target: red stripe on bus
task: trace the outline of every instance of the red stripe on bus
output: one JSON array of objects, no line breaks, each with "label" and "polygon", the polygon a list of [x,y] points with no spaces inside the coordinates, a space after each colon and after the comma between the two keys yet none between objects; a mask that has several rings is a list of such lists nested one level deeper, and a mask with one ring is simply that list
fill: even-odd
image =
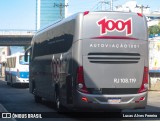
[{"label": "red stripe on bus", "polygon": [[118,39],[131,40],[140,40],[137,38],[130,37],[122,36],[101,36],[97,37],[90,38],[92,39]]}]

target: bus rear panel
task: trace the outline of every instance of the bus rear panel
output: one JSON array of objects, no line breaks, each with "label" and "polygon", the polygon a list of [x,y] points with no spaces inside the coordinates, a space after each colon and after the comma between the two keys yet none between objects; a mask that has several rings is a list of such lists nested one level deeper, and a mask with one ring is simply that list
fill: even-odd
[{"label": "bus rear panel", "polygon": [[146,20],[144,16],[138,13],[130,13],[108,12],[95,12],[93,13],[89,13],[83,16],[82,29],[82,34],[80,39],[78,40],[80,44],[81,48],[81,57],[77,73],[77,106],[79,107],[98,108],[102,109],[109,108],[123,109],[134,108],[144,108],[147,103],[148,72],[148,41]]}]

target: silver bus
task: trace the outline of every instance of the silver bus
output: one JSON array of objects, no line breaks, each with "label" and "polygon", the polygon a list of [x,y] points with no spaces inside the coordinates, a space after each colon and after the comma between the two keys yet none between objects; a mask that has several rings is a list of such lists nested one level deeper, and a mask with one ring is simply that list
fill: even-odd
[{"label": "silver bus", "polygon": [[123,12],[91,12],[87,11],[83,13],[78,13],[53,24],[37,32],[32,40],[30,49],[26,53],[30,52],[30,64],[29,86],[30,92],[34,94],[35,100],[36,102],[40,102],[43,98],[55,102],[58,111],[62,111],[63,107],[73,109],[105,109],[103,110],[112,109],[120,110],[125,109],[130,109],[145,108],[147,101],[148,77],[148,42],[147,25],[145,16],[139,13]]}]

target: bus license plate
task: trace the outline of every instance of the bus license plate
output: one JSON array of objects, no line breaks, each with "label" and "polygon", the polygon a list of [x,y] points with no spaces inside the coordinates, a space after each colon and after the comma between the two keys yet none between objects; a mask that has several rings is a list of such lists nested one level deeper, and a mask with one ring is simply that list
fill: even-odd
[{"label": "bus license plate", "polygon": [[121,99],[119,98],[111,98],[113,99],[108,99],[108,103],[111,104],[117,104],[121,102]]}]

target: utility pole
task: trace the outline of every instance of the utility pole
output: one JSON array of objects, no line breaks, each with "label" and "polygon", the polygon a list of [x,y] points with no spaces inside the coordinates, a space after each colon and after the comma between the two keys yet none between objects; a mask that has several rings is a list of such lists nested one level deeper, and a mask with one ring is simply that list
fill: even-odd
[{"label": "utility pole", "polygon": [[113,11],[113,0],[111,0],[110,3],[110,10]]},{"label": "utility pole", "polygon": [[105,0],[100,0],[98,4],[96,5],[99,6],[100,6],[101,11],[106,11],[107,10],[106,5],[107,5],[111,4],[107,1]]},{"label": "utility pole", "polygon": [[52,7],[58,7],[60,10],[59,9],[60,13],[60,17],[63,18],[64,18],[63,13],[62,15],[63,8],[68,7],[69,6],[67,2],[67,4],[59,3],[60,4],[54,3],[54,6]]},{"label": "utility pole", "polygon": [[146,6],[140,5],[140,6],[138,5],[137,4],[135,8],[140,8],[142,15],[143,13],[144,8],[147,8],[145,9],[150,8],[148,5]]}]

